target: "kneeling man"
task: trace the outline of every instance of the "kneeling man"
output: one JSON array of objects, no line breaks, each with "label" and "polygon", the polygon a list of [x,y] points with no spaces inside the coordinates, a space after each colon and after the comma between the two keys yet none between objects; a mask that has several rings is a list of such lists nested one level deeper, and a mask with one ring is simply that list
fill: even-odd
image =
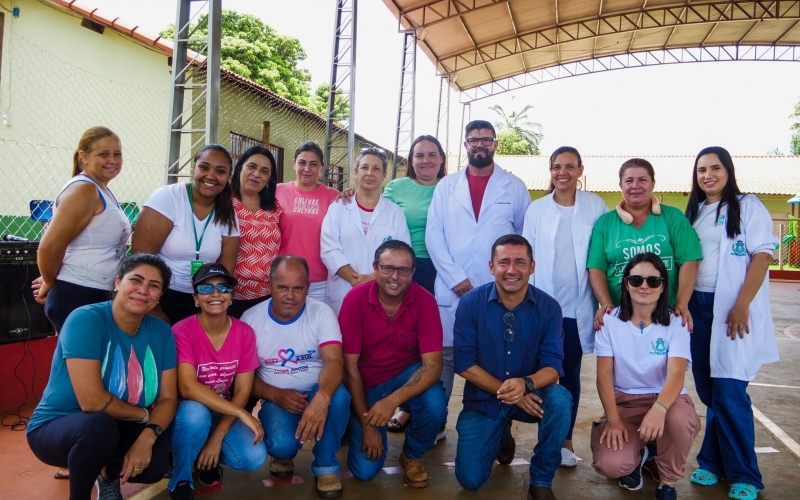
[{"label": "kneeling man", "polygon": [[362,480],[371,480],[383,467],[387,451],[387,424],[398,406],[405,406],[414,415],[406,431],[400,465],[405,469],[405,483],[412,488],[425,488],[429,479],[423,467],[424,453],[435,444],[435,438],[446,416],[446,398],[441,381],[443,333],[436,300],[428,291],[411,280],[415,267],[415,254],[409,245],[398,240],[389,240],[377,248],[373,264],[376,280],[354,287],[344,299],[338,318],[342,331],[345,362],[344,383],[352,397],[352,408],[347,433],[349,440],[348,467],[355,477]]},{"label": "kneeling man", "polygon": [[271,299],[249,309],[241,318],[255,330],[259,367],[252,391],[254,397],[261,399],[261,408],[258,415],[265,432],[264,439],[270,459],[269,472],[276,477],[290,477],[294,472],[293,458],[307,441],[316,440],[313,450],[314,458],[311,469],[315,477],[318,497],[333,498],[341,495],[341,484],[337,475],[341,469],[336,455],[340,447],[349,416],[350,396],[341,384],[343,375],[343,362],[340,329],[335,315],[328,305],[307,296],[310,286],[308,265],[302,257],[282,256],[274,260],[271,269]]},{"label": "kneeling man", "polygon": [[475,288],[461,299],[456,313],[454,345],[455,351],[455,370],[466,379],[463,398],[464,407],[457,421],[458,440],[456,460],[456,478],[465,489],[477,489],[488,480],[495,457],[502,464],[507,465],[513,460],[516,447],[511,431],[511,421],[538,423],[538,440],[530,460],[529,500],[553,500],[552,480],[561,462],[561,446],[569,429],[571,410],[571,394],[557,383],[562,372],[563,350],[562,310],[556,300],[527,282],[534,269],[531,246],[524,237],[506,234],[493,243],[489,267],[495,281]]}]

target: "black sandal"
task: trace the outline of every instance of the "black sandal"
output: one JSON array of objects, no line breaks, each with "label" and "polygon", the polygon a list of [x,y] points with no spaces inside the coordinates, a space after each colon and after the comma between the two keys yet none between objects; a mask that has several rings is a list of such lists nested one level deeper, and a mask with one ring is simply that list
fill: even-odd
[{"label": "black sandal", "polygon": [[69,480],[69,475],[63,475],[57,470],[54,474],[54,479],[59,480]]},{"label": "black sandal", "polygon": [[[409,413],[409,417],[405,424],[402,423],[397,419],[393,417],[389,420],[387,428],[388,432],[399,433],[404,432],[406,427],[410,424],[411,419],[411,415]],[[402,412],[405,413],[409,412]]]}]

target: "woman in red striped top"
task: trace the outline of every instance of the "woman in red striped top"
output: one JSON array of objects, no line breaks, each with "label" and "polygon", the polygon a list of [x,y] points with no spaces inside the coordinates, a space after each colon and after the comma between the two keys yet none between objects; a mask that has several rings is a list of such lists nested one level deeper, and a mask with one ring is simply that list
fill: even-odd
[{"label": "woman in red striped top", "polygon": [[263,146],[253,146],[244,152],[235,165],[231,183],[234,193],[233,201],[239,222],[241,235],[237,262],[233,273],[238,282],[234,292],[234,301],[228,313],[238,319],[248,309],[270,297],[270,267],[280,248],[281,236],[279,225],[281,210],[275,196],[277,181],[276,161],[271,152]]}]

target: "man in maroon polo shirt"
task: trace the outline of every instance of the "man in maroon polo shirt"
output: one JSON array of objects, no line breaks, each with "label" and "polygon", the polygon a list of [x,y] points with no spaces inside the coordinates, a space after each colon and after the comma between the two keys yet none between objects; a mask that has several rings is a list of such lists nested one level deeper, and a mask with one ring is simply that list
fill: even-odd
[{"label": "man in maroon polo shirt", "polygon": [[446,399],[440,378],[442,369],[442,326],[435,298],[421,286],[411,281],[415,267],[415,254],[409,245],[396,239],[382,243],[374,254],[375,281],[356,286],[345,297],[339,316],[342,335],[345,368],[344,383],[352,398],[347,434],[349,440],[348,465],[354,476],[361,480],[371,480],[383,467],[387,450],[387,425],[396,408],[402,404],[415,416],[405,431],[405,440],[399,461],[405,472],[405,484],[415,488],[424,488],[429,480],[422,463],[425,452],[435,444],[436,435],[446,416]]}]

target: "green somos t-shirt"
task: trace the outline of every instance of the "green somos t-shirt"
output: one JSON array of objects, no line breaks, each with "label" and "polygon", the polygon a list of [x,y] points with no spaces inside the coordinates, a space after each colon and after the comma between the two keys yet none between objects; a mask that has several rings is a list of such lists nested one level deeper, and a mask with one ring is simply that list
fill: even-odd
[{"label": "green somos t-shirt", "polygon": [[420,185],[407,177],[392,180],[384,189],[383,196],[400,206],[404,212],[409,230],[412,248],[418,258],[430,258],[425,243],[425,236],[428,212],[436,186],[436,184],[429,186]]},{"label": "green somos t-shirt", "polygon": [[51,367],[50,377],[41,400],[30,419],[27,429],[28,433],[42,425],[55,419],[81,411],[67,368],[66,359],[73,358],[99,361],[100,375],[105,389],[126,403],[148,408],[157,400],[160,389],[162,371],[176,367],[176,349],[173,334],[167,323],[148,314],[144,318],[135,336],[128,335],[117,327],[111,312],[111,301],[80,307],[69,315],[59,336]]},{"label": "green somos t-shirt", "polygon": [[621,290],[621,282],[624,269],[631,258],[640,253],[653,252],[661,258],[667,270],[669,283],[670,307],[674,305],[678,287],[678,267],[684,263],[703,258],[697,234],[683,213],[673,207],[661,205],[662,215],[650,214],[640,229],[624,223],[615,211],[611,211],[600,217],[593,228],[587,262],[587,268],[600,270],[606,273],[608,287],[614,307],[619,305]]}]

